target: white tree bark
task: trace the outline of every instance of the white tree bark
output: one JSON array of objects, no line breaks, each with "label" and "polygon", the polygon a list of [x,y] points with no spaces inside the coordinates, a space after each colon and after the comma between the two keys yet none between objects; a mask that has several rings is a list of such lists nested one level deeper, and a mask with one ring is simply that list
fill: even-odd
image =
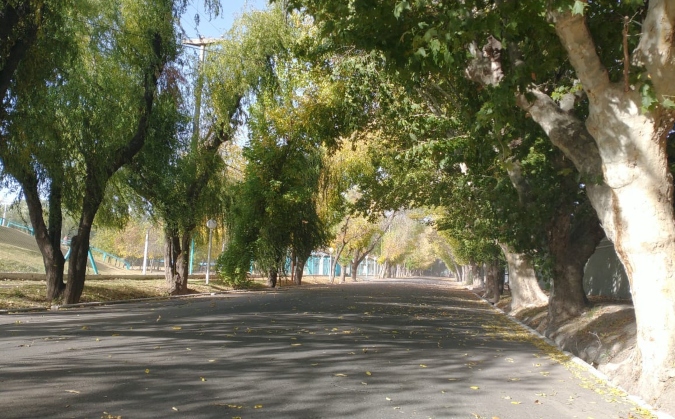
[{"label": "white tree bark", "polygon": [[[546,94],[535,89],[517,96],[517,102],[545,131],[553,143],[571,159],[583,177],[589,198],[601,221],[607,237],[614,243],[629,278],[637,322],[637,354],[636,358],[637,392],[649,401],[656,399],[664,387],[675,380],[675,219],[673,215],[673,181],[667,165],[666,138],[675,121],[673,112],[662,108],[646,111],[642,109],[639,86],[626,91],[623,84],[612,83],[598,55],[584,16],[553,10],[551,17],[560,40],[565,49],[589,100],[589,116],[584,123],[560,107]],[[675,97],[675,0],[651,0],[633,61],[644,65],[659,100]],[[500,82],[503,74],[497,45],[491,38],[482,51],[473,48],[475,58],[467,70],[468,78],[483,84],[492,85]]]},{"label": "white tree bark", "polygon": [[506,244],[499,243],[500,246],[506,258],[508,266],[509,288],[511,292],[511,312],[516,312],[525,308],[546,305],[548,301],[548,297],[543,292],[539,286],[536,276],[531,258],[524,254],[516,253]]},{"label": "white tree bark", "polygon": [[[595,141],[600,159],[604,185],[589,187],[589,195],[609,239],[614,243],[629,278],[637,322],[638,391],[641,396],[651,401],[658,397],[665,385],[675,377],[675,220],[673,216],[673,182],[667,164],[666,137],[673,124],[673,113],[662,108],[648,111],[642,110],[639,89],[624,91],[623,85],[611,82],[597,55],[593,39],[583,16],[557,12],[552,14],[556,30],[589,99],[589,116],[586,122],[587,130]],[[671,1],[650,1],[638,52],[648,71],[658,95],[672,95],[675,91],[675,65],[673,59],[673,23],[675,19],[675,2]],[[571,159],[579,158],[581,151],[574,148],[568,151]]]}]

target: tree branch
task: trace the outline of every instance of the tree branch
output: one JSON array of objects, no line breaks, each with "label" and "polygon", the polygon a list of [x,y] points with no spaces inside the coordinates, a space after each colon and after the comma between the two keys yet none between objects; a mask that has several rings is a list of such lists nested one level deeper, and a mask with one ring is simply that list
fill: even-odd
[{"label": "tree branch", "polygon": [[609,76],[597,53],[593,38],[588,27],[584,16],[571,14],[571,11],[561,12],[555,11],[550,14],[555,25],[555,29],[561,42],[567,53],[571,63],[575,70],[590,100],[594,101],[610,84]]}]

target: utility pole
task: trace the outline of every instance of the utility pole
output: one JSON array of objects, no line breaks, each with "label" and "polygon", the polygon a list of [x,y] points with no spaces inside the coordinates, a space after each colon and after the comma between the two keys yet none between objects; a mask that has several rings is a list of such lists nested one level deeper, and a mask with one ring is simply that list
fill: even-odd
[{"label": "utility pole", "polygon": [[[195,107],[193,121],[193,130],[191,142],[191,152],[196,152],[198,148],[200,133],[200,125],[201,99],[203,87],[203,77],[202,73],[205,54],[205,49],[207,45],[218,42],[220,40],[213,38],[205,38],[201,37],[194,39],[186,39],[182,41],[183,45],[197,46],[200,47],[200,53],[199,62],[197,70],[197,82],[195,88]],[[194,253],[194,238],[191,239],[188,274],[192,274]],[[207,274],[207,285],[208,283],[208,272]]]},{"label": "utility pole", "polygon": [[199,138],[200,124],[201,100],[203,85],[202,69],[205,56],[205,49],[207,45],[215,43],[219,41],[219,39],[213,38],[197,38],[193,39],[188,39],[181,41],[185,45],[196,46],[200,47],[200,55],[197,73],[197,83],[195,89],[195,108],[193,122],[193,131],[191,148],[194,152],[197,147]]}]

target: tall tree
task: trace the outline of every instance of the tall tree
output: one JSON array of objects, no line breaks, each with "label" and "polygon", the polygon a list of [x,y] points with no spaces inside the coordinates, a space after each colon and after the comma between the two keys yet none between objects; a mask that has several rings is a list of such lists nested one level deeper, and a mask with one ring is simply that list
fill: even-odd
[{"label": "tall tree", "polygon": [[[31,213],[31,219],[46,266],[53,267],[54,272],[63,272],[62,256],[55,233],[60,230],[61,206],[79,216],[78,230],[71,242],[71,253],[65,295],[66,303],[78,302],[83,290],[90,232],[110,178],[139,151],[145,140],[160,78],[165,65],[175,54],[175,36],[171,17],[177,12],[177,5],[169,1],[149,0],[144,2],[106,4],[95,2],[81,2],[78,13],[69,14],[64,24],[75,45],[63,53],[69,58],[58,66],[48,67],[24,59],[20,64],[10,95],[13,105],[8,117],[10,121],[3,139],[7,146],[3,160],[4,167],[21,185]],[[48,298],[54,298],[64,290],[61,274],[48,272]],[[49,224],[45,223],[40,195],[43,190],[49,191]],[[51,58],[59,54],[46,54]]]},{"label": "tall tree", "polygon": [[[335,1],[295,1],[326,24],[326,29],[340,39],[385,50],[396,62],[458,77],[466,74],[494,93],[502,112],[511,112],[514,103],[540,124],[553,144],[560,148],[575,165],[585,183],[588,195],[608,237],[614,242],[630,280],[638,326],[636,366],[638,392],[651,401],[672,379],[675,342],[675,307],[672,296],[675,292],[675,223],[672,205],[672,181],[667,163],[665,139],[673,124],[672,92],[675,88],[671,37],[675,16],[669,1],[631,2],[616,3],[572,1],[501,2],[494,7],[473,1],[456,3],[399,1],[394,5],[383,2],[342,7]],[[575,77],[584,95],[574,112],[567,111],[551,96],[554,89],[572,90]],[[652,318],[665,319],[656,325]]]}]

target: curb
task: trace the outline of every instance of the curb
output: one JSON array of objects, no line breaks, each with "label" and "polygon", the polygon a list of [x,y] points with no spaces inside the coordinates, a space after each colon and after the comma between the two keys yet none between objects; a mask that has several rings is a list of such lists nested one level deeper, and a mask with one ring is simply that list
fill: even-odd
[{"label": "curb", "polygon": [[626,390],[612,382],[607,376],[585,361],[574,354],[559,347],[557,343],[526,324],[515,318],[496,306],[473,290],[466,288],[471,292],[497,312],[524,328],[533,335],[541,339],[550,345],[556,348],[562,353],[571,358],[571,361],[583,367],[595,377],[604,381],[609,385],[621,391],[626,394],[627,399],[634,403],[639,407],[647,410],[651,413],[655,415],[657,419],[675,419],[675,418],[667,413],[663,412],[657,410],[641,398],[637,396],[629,394]]}]

